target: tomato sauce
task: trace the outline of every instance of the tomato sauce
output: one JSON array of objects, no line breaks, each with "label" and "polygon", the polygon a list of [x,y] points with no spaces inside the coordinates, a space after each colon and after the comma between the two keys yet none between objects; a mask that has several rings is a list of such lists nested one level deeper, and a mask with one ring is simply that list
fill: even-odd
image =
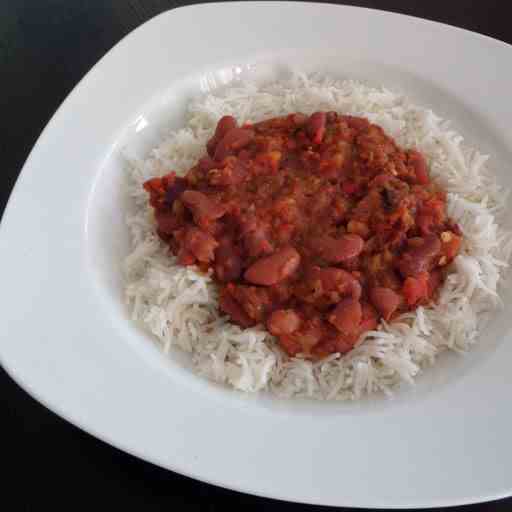
[{"label": "tomato sauce", "polygon": [[376,328],[381,319],[390,322],[398,315],[435,300],[437,291],[444,279],[447,266],[459,252],[462,236],[459,227],[447,217],[445,192],[430,180],[427,162],[420,152],[401,148],[379,127],[360,117],[345,116],[332,112],[317,112],[309,116],[299,113],[241,126],[229,115],[221,119],[212,138],[207,143],[205,155],[181,178],[173,172],[145,183],[155,215],[158,233],[183,265],[196,265],[204,271],[211,270],[220,290],[219,308],[242,328],[263,323],[289,355],[316,359],[332,353],[345,353],[351,350],[362,333]]}]

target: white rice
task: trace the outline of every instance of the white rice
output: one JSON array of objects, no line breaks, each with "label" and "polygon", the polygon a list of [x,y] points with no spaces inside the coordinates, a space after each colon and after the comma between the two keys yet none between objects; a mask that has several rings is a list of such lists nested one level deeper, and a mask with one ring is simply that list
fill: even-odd
[{"label": "white rice", "polygon": [[[247,392],[266,390],[283,397],[304,396],[322,399],[356,399],[366,394],[388,392],[403,382],[410,382],[444,350],[465,351],[475,342],[490,312],[499,305],[497,286],[512,251],[512,235],[499,227],[498,220],[505,207],[506,194],[486,168],[487,156],[463,145],[463,138],[432,111],[410,103],[406,98],[382,88],[373,88],[354,81],[340,81],[297,74],[289,80],[262,86],[249,83],[197,99],[189,105],[186,127],[170,134],[145,160],[131,160],[129,191],[136,206],[136,212],[128,218],[133,248],[124,263],[126,299],[131,308],[133,318],[158,339],[164,351],[176,347],[189,353],[195,370],[202,376]],[[335,110],[344,114],[360,115],[381,126],[405,148],[416,147],[428,158],[432,176],[448,191],[448,213],[459,224],[464,234],[463,247],[441,292],[439,302],[432,308],[419,308],[388,325],[383,322],[377,331],[367,333],[350,353],[342,357],[338,353],[318,362],[287,357],[277,346],[273,337],[261,328],[240,329],[218,313],[216,287],[211,278],[179,265],[156,235],[152,212],[142,185],[148,178],[165,174],[171,170],[184,174],[203,153],[205,144],[221,115],[232,114],[241,123],[300,111],[308,114],[318,110]]]}]

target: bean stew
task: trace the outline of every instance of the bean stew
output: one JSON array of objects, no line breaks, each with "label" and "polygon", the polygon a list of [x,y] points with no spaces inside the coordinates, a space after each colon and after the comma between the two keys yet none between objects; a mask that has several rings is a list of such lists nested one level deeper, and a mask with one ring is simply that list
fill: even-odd
[{"label": "bean stew", "polygon": [[207,143],[205,155],[182,177],[173,172],[147,181],[144,185],[155,214],[158,234],[183,265],[195,265],[203,271],[210,271],[219,287],[219,308],[242,328],[263,324],[288,355],[316,359],[332,354],[349,352],[363,333],[377,328],[381,319],[389,323],[399,315],[435,300],[450,263],[458,253],[463,238],[459,228],[446,214],[446,193],[430,179],[428,165],[422,154],[413,149],[403,149],[378,126],[363,118],[341,115],[334,112],[316,112],[309,116],[299,113],[240,126],[232,116],[220,118],[213,136]]}]

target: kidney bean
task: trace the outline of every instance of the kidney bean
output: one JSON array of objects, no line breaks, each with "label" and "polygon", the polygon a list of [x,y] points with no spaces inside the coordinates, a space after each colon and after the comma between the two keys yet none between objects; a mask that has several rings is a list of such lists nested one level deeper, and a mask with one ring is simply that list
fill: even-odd
[{"label": "kidney bean", "polygon": [[250,282],[259,285],[270,286],[282,281],[293,274],[299,266],[300,262],[300,255],[293,247],[289,246],[280,249],[268,256],[259,259],[248,268],[244,275],[245,279]]},{"label": "kidney bean", "polygon": [[378,323],[377,313],[369,303],[363,301],[361,304],[361,320],[357,328],[353,331],[349,333],[343,333],[338,330],[336,334],[329,333],[319,344],[314,347],[313,354],[317,357],[323,357],[336,352],[343,354],[348,352],[353,349],[359,338],[362,334],[377,327]]},{"label": "kidney bean", "polygon": [[357,300],[360,298],[362,291],[361,286],[358,280],[348,272],[342,269],[331,267],[322,268],[318,267],[313,267],[310,271],[308,277],[308,281],[313,285],[320,283],[322,293],[337,292],[342,296],[349,296]]},{"label": "kidney bean", "polygon": [[378,325],[378,315],[374,308],[367,302],[363,301],[361,304],[361,320],[357,329],[350,333],[344,333],[340,332],[337,336],[325,339],[315,348],[315,352],[318,356],[323,357],[334,352],[338,352],[342,354],[346,353],[353,349],[359,338],[363,334],[368,331],[374,330]]},{"label": "kidney bean", "polygon": [[423,213],[418,214],[416,218],[416,223],[420,230],[421,234],[426,235],[430,234],[436,222],[434,218],[430,213]]},{"label": "kidney bean", "polygon": [[341,332],[345,334],[349,334],[357,332],[362,318],[362,310],[361,303],[357,300],[353,298],[346,298],[339,302],[333,311],[328,317],[328,321],[336,327]]},{"label": "kidney bean", "polygon": [[362,320],[360,326],[360,333],[363,333],[367,331],[374,330],[378,325],[378,316],[376,311],[372,305],[367,302],[363,301],[362,306]]},{"label": "kidney bean", "polygon": [[325,323],[318,318],[316,318],[305,321],[298,332],[296,334],[302,346],[302,351],[306,354],[310,354],[312,349],[319,343],[324,336],[326,328]]},{"label": "kidney bean", "polygon": [[214,252],[218,245],[218,242],[209,234],[196,227],[189,227],[186,231],[183,243],[183,247],[194,255],[198,261],[206,263],[214,259]]},{"label": "kidney bean", "polygon": [[302,351],[302,345],[295,336],[285,335],[280,335],[279,338],[279,344],[284,351],[290,356],[293,357]]},{"label": "kidney bean", "polygon": [[263,255],[271,253],[273,250],[273,245],[268,236],[268,226],[251,214],[247,214],[239,220],[239,235],[243,243],[244,248],[247,254],[251,258],[257,258]]},{"label": "kidney bean", "polygon": [[257,229],[261,224],[257,217],[251,213],[247,213],[239,216],[238,221],[238,227],[240,238],[251,232]]},{"label": "kidney bean", "polygon": [[247,233],[243,238],[244,247],[247,252],[247,255],[252,258],[256,258],[262,255],[270,253],[273,251],[273,246],[268,237],[264,229],[260,227],[252,231]]},{"label": "kidney bean", "polygon": [[307,131],[313,143],[317,144],[321,143],[325,133],[326,125],[326,112],[314,112],[310,117],[307,126]]},{"label": "kidney bean", "polygon": [[254,131],[250,129],[234,128],[227,132],[217,145],[215,150],[214,157],[215,161],[220,161],[236,151],[241,149],[248,145],[254,137]]},{"label": "kidney bean", "polygon": [[386,321],[389,321],[392,315],[396,310],[400,304],[401,300],[399,295],[390,288],[380,287],[375,287],[370,292],[370,298],[372,303]]},{"label": "kidney bean", "polygon": [[354,257],[343,261],[341,267],[345,270],[349,272],[356,272],[360,269],[361,263],[361,259],[358,257]]},{"label": "kidney bean", "polygon": [[254,325],[255,323],[247,314],[239,304],[233,299],[229,293],[224,290],[220,293],[219,304],[220,310],[229,315],[232,321],[242,327],[246,328]]},{"label": "kidney bean", "polygon": [[154,213],[158,228],[161,232],[168,235],[170,234],[179,227],[179,222],[175,215],[174,216],[172,212],[164,210],[155,210],[155,213]]},{"label": "kidney bean", "polygon": [[241,260],[239,252],[230,239],[226,238],[219,242],[219,245],[215,253],[215,272],[218,279],[222,281],[230,281],[238,279],[241,274]]},{"label": "kidney bean", "polygon": [[[441,242],[436,234],[432,234],[420,239],[422,245],[414,246],[404,252],[399,260],[398,267],[401,273],[405,277],[413,277],[423,272],[428,272],[434,259],[439,253],[441,249]],[[412,244],[410,240],[408,244]]]},{"label": "kidney bean", "polygon": [[232,116],[227,115],[221,118],[217,124],[216,129],[214,134],[211,138],[207,143],[207,150],[208,154],[212,157],[214,156],[217,145],[227,132],[237,127],[238,125],[236,119]]},{"label": "kidney bean", "polygon": [[350,233],[359,235],[362,239],[367,239],[370,233],[370,229],[367,223],[354,220],[350,220],[347,225],[347,231]]},{"label": "kidney bean", "polygon": [[191,211],[197,224],[202,227],[204,227],[224,215],[226,211],[225,207],[219,204],[201,192],[193,190],[187,190],[181,194],[181,199],[183,202]]},{"label": "kidney bean", "polygon": [[299,329],[301,324],[301,319],[297,313],[291,309],[286,310],[282,309],[273,312],[267,321],[267,327],[270,333],[276,336],[293,333]]},{"label": "kidney bean", "polygon": [[333,238],[329,236],[325,236],[318,238],[313,241],[313,245],[318,254],[326,261],[329,263],[337,263],[357,257],[362,252],[364,245],[364,241],[359,235],[353,234],[346,234],[337,239]]}]

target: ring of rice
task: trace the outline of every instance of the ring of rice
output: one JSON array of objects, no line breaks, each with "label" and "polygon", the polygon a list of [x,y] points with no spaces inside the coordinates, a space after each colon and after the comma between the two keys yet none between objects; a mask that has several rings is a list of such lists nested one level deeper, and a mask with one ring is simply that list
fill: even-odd
[{"label": "ring of rice", "polygon": [[[135,212],[126,219],[132,236],[132,251],[124,262],[125,296],[134,320],[155,336],[166,353],[173,346],[190,353],[194,369],[202,376],[247,392],[267,390],[281,397],[304,396],[322,399],[354,399],[376,392],[389,393],[402,382],[410,382],[444,350],[465,351],[475,342],[493,310],[500,304],[497,287],[512,252],[512,234],[499,226],[499,219],[505,208],[508,192],[498,185],[486,166],[488,157],[464,145],[462,136],[453,131],[448,123],[428,109],[412,104],[407,98],[382,88],[374,88],[355,81],[337,81],[321,77],[296,74],[289,80],[260,86],[248,83],[197,99],[189,105],[186,127],[170,134],[145,160],[130,159],[129,192],[135,204]],[[381,323],[378,330],[366,333],[351,352],[342,357],[336,353],[317,363],[289,357],[280,350],[272,336],[262,328],[240,329],[218,313],[216,288],[210,277],[178,264],[155,233],[155,224],[142,183],[147,179],[173,170],[183,174],[203,155],[205,143],[211,135],[219,118],[228,114],[235,116],[239,122],[256,121],[293,112],[311,113],[318,110],[335,110],[341,113],[362,116],[379,125],[405,148],[417,148],[427,157],[432,177],[448,191],[448,213],[460,226],[464,235],[464,243],[436,304],[404,315],[389,325]]]}]

